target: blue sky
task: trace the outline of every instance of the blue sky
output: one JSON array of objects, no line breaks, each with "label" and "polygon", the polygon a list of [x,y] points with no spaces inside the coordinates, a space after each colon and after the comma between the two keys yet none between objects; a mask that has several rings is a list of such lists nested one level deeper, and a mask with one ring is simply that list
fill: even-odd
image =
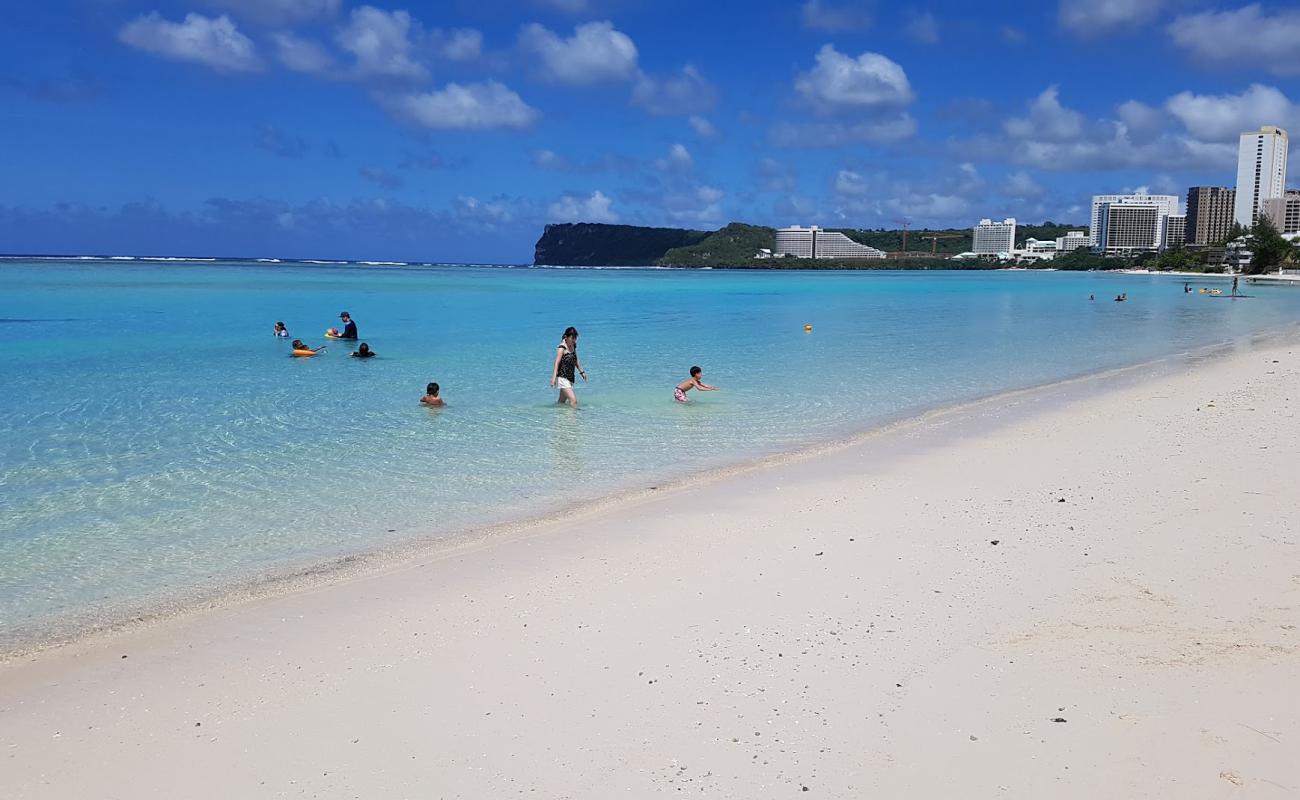
[{"label": "blue sky", "polygon": [[1268,123],[1300,131],[1300,11],[1293,6],[1160,0],[1063,0],[1053,3],[891,3],[854,0],[679,2],[640,0],[461,0],[365,4],[339,0],[52,0],[7,7],[0,49],[0,251],[220,255],[527,262],[544,223],[579,220],[711,228],[733,221],[893,228],[901,218],[918,225],[969,226],[983,216],[1083,222],[1090,194],[1140,188],[1183,195],[1189,185],[1234,183],[1236,134]]}]

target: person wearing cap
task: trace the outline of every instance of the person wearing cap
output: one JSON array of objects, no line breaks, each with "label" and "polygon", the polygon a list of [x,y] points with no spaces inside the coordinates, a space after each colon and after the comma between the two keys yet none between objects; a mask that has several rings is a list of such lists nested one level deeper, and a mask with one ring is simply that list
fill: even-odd
[{"label": "person wearing cap", "polygon": [[338,338],[349,340],[357,340],[359,337],[356,323],[352,319],[350,315],[347,311],[340,312],[340,319],[344,324],[344,328],[339,334]]}]

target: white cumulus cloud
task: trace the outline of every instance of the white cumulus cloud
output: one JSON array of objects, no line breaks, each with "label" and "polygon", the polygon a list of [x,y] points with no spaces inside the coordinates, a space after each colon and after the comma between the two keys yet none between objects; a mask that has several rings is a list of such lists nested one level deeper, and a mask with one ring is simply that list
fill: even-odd
[{"label": "white cumulus cloud", "polygon": [[518,94],[496,80],[482,83],[461,84],[449,83],[442,90],[403,94],[387,101],[394,113],[426,128],[453,130],[477,130],[497,128],[523,129],[531,126],[538,117],[538,112],[524,102]]},{"label": "white cumulus cloud", "polygon": [[482,50],[483,34],[475,29],[464,28],[447,31],[435,31],[430,34],[431,42],[439,54],[443,57],[453,61],[471,61],[480,57]]},{"label": "white cumulus cloud", "polygon": [[902,67],[887,57],[877,53],[865,52],[855,58],[839,52],[832,44],[827,44],[820,49],[816,57],[816,66],[811,70],[798,76],[795,82],[795,89],[813,108],[824,113],[847,110],[863,110],[884,106],[908,104],[913,97],[909,81]]},{"label": "white cumulus cloud", "polygon": [[557,83],[572,85],[585,85],[630,79],[637,74],[638,51],[632,39],[615,28],[611,21],[598,21],[577,26],[572,37],[563,38],[536,22],[526,26],[520,31],[519,42],[521,49],[537,57],[547,78]]},{"label": "white cumulus cloud", "polygon": [[548,214],[555,222],[616,222],[619,217],[612,209],[612,199],[597,189],[588,197],[566,195],[548,206]]},{"label": "white cumulus cloud", "polygon": [[830,32],[842,32],[856,30],[863,30],[870,27],[872,19],[869,4],[863,0],[855,0],[848,2],[833,3],[822,0],[806,0],[801,7],[801,19],[805,28]]},{"label": "white cumulus cloud", "polygon": [[1300,126],[1300,107],[1277,88],[1255,84],[1238,94],[1210,95],[1198,95],[1186,90],[1168,99],[1165,106],[1169,113],[1179,120],[1195,138],[1210,142],[1237,142],[1240,132],[1256,130],[1263,125],[1276,125],[1294,130]]},{"label": "white cumulus cloud", "polygon": [[1083,130],[1084,120],[1082,114],[1063,106],[1059,99],[1059,87],[1054,85],[1046,89],[1031,103],[1029,117],[1010,118],[1004,124],[1005,130],[1014,137],[1024,139],[1036,139],[1048,141],[1068,141],[1078,138]]},{"label": "white cumulus cloud", "polygon": [[333,67],[333,60],[328,51],[319,43],[288,33],[277,33],[272,37],[277,49],[277,57],[284,66],[293,71],[316,74],[327,72]]},{"label": "white cumulus cloud", "polygon": [[711,111],[717,103],[717,89],[705,79],[693,65],[686,65],[679,74],[657,77],[639,73],[631,99],[632,104],[653,115],[665,116],[698,114]]},{"label": "white cumulus cloud", "polygon": [[239,31],[233,22],[224,15],[214,19],[195,13],[188,14],[182,22],[176,23],[165,20],[155,11],[129,23],[120,30],[118,37],[126,45],[170,59],[201,64],[222,72],[249,72],[261,69],[261,61],[251,40]]},{"label": "white cumulus cloud", "polygon": [[1082,38],[1093,38],[1117,32],[1134,32],[1155,18],[1164,5],[1164,0],[1061,0],[1058,12],[1060,26]]},{"label": "white cumulus cloud", "polygon": [[1238,9],[1220,12],[1210,11],[1178,17],[1167,28],[1175,44],[1185,49],[1200,62],[1217,67],[1259,68],[1281,75],[1300,75],[1300,8],[1293,7],[1271,14],[1265,13],[1257,2]]},{"label": "white cumulus cloud", "polygon": [[709,119],[696,115],[689,116],[688,122],[693,131],[702,139],[712,139],[718,135],[718,131],[715,125]]},{"label": "white cumulus cloud", "polygon": [[675,143],[670,148],[667,156],[656,160],[655,165],[659,170],[667,172],[688,172],[694,167],[694,161],[689,151],[683,144]]},{"label": "white cumulus cloud", "polygon": [[407,11],[386,11],[370,6],[362,6],[352,11],[349,22],[336,36],[337,46],[355,56],[355,73],[361,77],[420,79],[427,77],[427,69],[414,58],[411,37],[417,26]]},{"label": "white cumulus cloud", "polygon": [[306,21],[336,15],[340,9],[342,0],[209,0],[214,6],[227,9],[239,15],[261,23],[270,24],[280,24]]}]

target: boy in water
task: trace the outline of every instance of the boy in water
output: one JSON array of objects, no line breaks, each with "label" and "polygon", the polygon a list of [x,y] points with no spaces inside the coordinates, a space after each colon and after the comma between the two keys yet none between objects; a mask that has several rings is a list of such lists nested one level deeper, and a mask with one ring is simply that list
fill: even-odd
[{"label": "boy in water", "polygon": [[420,403],[430,407],[441,407],[446,405],[440,395],[440,386],[435,382],[430,382],[426,388],[426,394],[421,398]]},{"label": "boy in water", "polygon": [[679,383],[674,390],[674,398],[676,402],[683,403],[689,402],[685,393],[694,388],[703,391],[716,391],[718,387],[707,385],[701,381],[702,369],[698,366],[692,366],[689,372],[690,378]]}]

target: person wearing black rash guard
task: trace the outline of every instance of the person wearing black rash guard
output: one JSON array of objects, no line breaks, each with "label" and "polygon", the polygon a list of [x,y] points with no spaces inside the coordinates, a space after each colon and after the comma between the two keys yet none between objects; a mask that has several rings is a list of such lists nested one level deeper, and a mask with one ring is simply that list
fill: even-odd
[{"label": "person wearing black rash guard", "polygon": [[340,333],[338,338],[349,340],[355,340],[359,338],[356,324],[352,319],[346,310],[339,315],[344,324],[344,328]]}]

